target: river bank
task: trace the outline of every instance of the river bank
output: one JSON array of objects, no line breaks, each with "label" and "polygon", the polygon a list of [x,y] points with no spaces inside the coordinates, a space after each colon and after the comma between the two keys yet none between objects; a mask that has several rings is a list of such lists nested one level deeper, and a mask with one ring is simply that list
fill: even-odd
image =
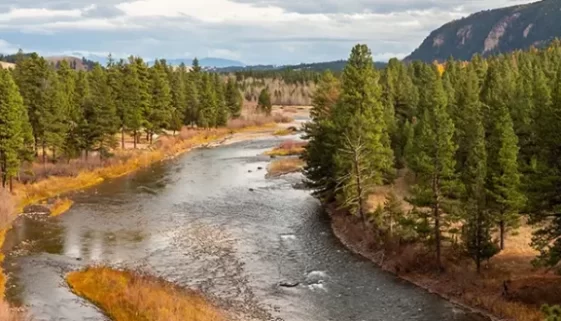
[{"label": "river bank", "polygon": [[[366,258],[384,270],[425,290],[484,317],[489,320],[541,321],[543,317],[538,305],[526,304],[510,299],[518,295],[514,293],[505,293],[503,280],[508,280],[512,276],[508,274],[501,275],[491,269],[478,276],[473,270],[472,264],[466,260],[447,257],[445,265],[445,271],[441,274],[434,272],[431,252],[427,252],[422,245],[411,245],[391,250],[383,249],[375,240],[374,233],[369,230],[365,231],[360,220],[344,211],[336,209],[334,205],[330,205],[326,207],[330,219],[333,232],[343,245],[355,253]],[[525,286],[519,286],[523,291]]]},{"label": "river bank", "polygon": [[[100,184],[106,180],[127,175],[158,162],[173,158],[197,148],[208,147],[214,147],[255,138],[264,135],[271,135],[278,126],[274,123],[268,123],[263,125],[246,127],[234,130],[226,128],[207,130],[190,130],[171,137],[164,137],[155,143],[156,147],[152,149],[134,150],[130,149],[116,152],[115,160],[90,170],[81,171],[75,176],[52,176],[32,184],[15,184],[14,191],[16,206],[16,213],[22,213],[26,206],[40,203],[49,199],[56,198],[64,194],[84,189]],[[50,206],[51,215],[55,216],[60,215],[71,208],[72,201],[65,199],[58,199]],[[0,298],[4,298],[6,278],[0,266]],[[8,226],[0,231],[0,248],[4,243],[5,235],[12,225]],[[4,261],[4,254],[0,252],[0,263]]]}]

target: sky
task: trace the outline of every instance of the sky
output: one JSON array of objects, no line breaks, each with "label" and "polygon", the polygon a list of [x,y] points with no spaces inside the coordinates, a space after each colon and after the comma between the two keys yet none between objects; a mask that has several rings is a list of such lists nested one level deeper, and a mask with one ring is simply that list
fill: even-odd
[{"label": "sky", "polygon": [[532,2],[527,0],[97,0],[0,0],[0,53],[14,53],[21,47],[25,52],[36,51],[43,55],[107,56],[110,52],[115,57],[125,57],[132,54],[148,59],[167,58],[213,57],[237,60],[249,64],[291,64],[346,59],[353,45],[364,42],[370,46],[375,60],[383,61],[393,57],[403,58],[414,50],[430,32],[447,22],[481,10]]}]

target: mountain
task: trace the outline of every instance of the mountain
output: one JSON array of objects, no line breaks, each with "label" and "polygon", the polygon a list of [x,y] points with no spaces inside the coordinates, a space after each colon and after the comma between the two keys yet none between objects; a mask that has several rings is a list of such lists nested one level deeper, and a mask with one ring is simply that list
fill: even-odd
[{"label": "mountain", "polygon": [[508,52],[519,49],[526,49],[532,46],[543,47],[556,38],[561,36],[561,0],[544,0],[534,3],[478,12],[465,18],[453,21],[432,32],[423,42],[406,60],[443,61],[452,56],[457,59],[468,60],[475,54],[481,54],[485,56],[500,53]]},{"label": "mountain", "polygon": [[[230,72],[247,71],[259,71],[282,70],[292,70],[296,71],[301,70],[307,70],[311,71],[322,72],[328,70],[335,72],[339,72],[343,70],[346,65],[346,60],[339,60],[335,61],[326,62],[310,63],[304,63],[296,65],[283,65],[279,66],[275,65],[256,65],[240,67],[234,67],[218,68],[217,71],[226,73]],[[374,62],[376,68],[381,69],[386,68],[384,67],[388,64],[384,62]]]}]

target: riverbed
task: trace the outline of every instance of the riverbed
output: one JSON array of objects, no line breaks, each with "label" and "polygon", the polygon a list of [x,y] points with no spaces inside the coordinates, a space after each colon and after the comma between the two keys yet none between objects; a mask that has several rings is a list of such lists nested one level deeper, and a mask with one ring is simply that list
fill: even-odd
[{"label": "riverbed", "polygon": [[[10,302],[26,306],[34,320],[107,320],[103,313],[90,303],[74,295],[63,280],[66,272],[94,264],[104,264],[141,270],[159,276],[182,286],[199,290],[232,315],[232,320],[267,320],[308,321],[417,320],[424,321],[447,320],[469,321],[481,319],[380,269],[370,262],[350,252],[333,236],[328,219],[318,201],[311,196],[309,191],[298,188],[302,179],[299,173],[276,179],[265,179],[266,168],[271,159],[261,154],[286,139],[268,136],[211,149],[195,150],[168,162],[156,164],[131,175],[108,181],[90,189],[70,195],[75,203],[72,209],[62,216],[54,218],[31,214],[21,217],[7,236],[4,248],[9,251],[4,266],[10,277],[7,294]],[[282,287],[280,282],[294,287]]]}]

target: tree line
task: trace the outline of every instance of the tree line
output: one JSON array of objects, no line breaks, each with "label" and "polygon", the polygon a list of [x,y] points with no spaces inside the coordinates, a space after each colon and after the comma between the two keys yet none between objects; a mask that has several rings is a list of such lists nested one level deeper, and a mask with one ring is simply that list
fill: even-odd
[{"label": "tree line", "polygon": [[[364,45],[355,46],[340,79],[327,72],[321,78],[313,98],[312,122],[305,127],[309,142],[303,157],[307,162],[305,175],[316,196],[326,202],[335,202],[361,218],[365,227],[373,228],[382,241],[425,242],[433,248],[438,269],[443,269],[441,255],[443,241],[460,246],[465,254],[474,259],[478,272],[482,261],[490,258],[507,246],[505,239],[509,232],[518,228],[524,213],[530,223],[540,223],[531,243],[541,254],[533,261],[537,265],[556,267],[561,259],[561,126],[561,43],[555,40],[547,49],[520,51],[484,59],[477,55],[467,62],[448,59],[443,70],[436,65],[417,61],[406,64],[392,58],[386,69],[379,71],[373,67],[370,49]],[[393,183],[398,169],[405,169],[414,175],[411,197],[406,200],[415,206],[408,214],[400,210],[399,199],[392,193],[384,205],[372,212],[365,207],[366,199],[373,187]]]},{"label": "tree line", "polygon": [[87,158],[89,152],[97,151],[101,159],[107,156],[111,148],[118,147],[118,133],[121,137],[121,147],[125,148],[125,134],[132,135],[135,149],[143,133],[151,144],[153,135],[167,130],[176,132],[183,126],[197,126],[202,129],[226,125],[228,119],[240,117],[243,98],[235,80],[229,77],[226,82],[221,75],[204,72],[195,58],[191,71],[184,65],[175,68],[166,64],[166,60],[158,60],[150,67],[139,56],[117,61],[110,59],[106,67],[96,63],[90,71],[75,71],[66,61],[62,61],[57,68],[36,54],[18,56],[14,70],[0,70],[0,168],[3,188],[16,176],[22,163],[32,161],[40,155],[43,162],[75,158],[83,155]]}]

